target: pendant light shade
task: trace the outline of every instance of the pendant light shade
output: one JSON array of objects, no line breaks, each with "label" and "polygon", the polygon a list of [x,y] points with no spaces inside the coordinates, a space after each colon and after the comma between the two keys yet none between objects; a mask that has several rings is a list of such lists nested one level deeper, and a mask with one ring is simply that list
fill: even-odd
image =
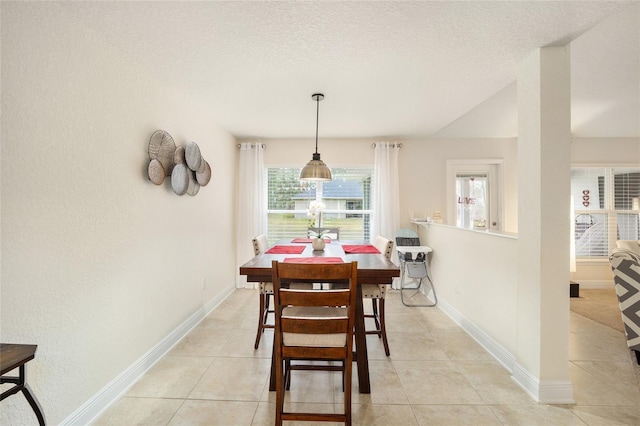
[{"label": "pendant light shade", "polygon": [[302,170],[300,174],[300,180],[311,181],[325,181],[332,180],[331,171],[324,162],[320,159],[320,155],[318,152],[318,133],[319,111],[319,101],[324,99],[324,94],[313,94],[312,99],[316,101],[317,105],[316,135],[315,144],[315,153],[313,153],[312,160],[309,161]]}]

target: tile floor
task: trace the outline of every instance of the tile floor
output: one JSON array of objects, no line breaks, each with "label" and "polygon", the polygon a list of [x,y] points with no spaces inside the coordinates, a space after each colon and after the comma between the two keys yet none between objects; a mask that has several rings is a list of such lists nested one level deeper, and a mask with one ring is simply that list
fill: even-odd
[{"label": "tile floor", "polygon": [[[577,404],[569,406],[552,406],[537,404],[511,380],[508,372],[437,308],[407,308],[402,305],[397,292],[390,290],[387,303],[387,317],[391,356],[386,357],[380,340],[375,336],[368,336],[372,393],[367,395],[359,395],[354,377],[353,424],[358,425],[624,425],[640,425],[640,390],[636,382],[623,334],[576,314],[571,313],[570,354],[570,372]],[[252,290],[237,290],[141,378],[127,393],[104,412],[92,425],[273,425],[275,393],[268,390],[272,330],[267,331],[257,351],[253,349],[257,323],[258,293]],[[307,407],[330,411],[340,408],[342,397],[339,373],[295,371],[287,401],[297,409]]]}]

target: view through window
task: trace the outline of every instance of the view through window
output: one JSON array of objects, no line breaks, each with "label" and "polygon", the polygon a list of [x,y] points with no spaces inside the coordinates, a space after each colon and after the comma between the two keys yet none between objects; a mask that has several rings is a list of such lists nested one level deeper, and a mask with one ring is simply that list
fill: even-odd
[{"label": "view through window", "polygon": [[488,195],[488,178],[486,174],[470,174],[456,173],[457,219],[457,226],[472,229],[487,229],[488,218],[488,214],[487,208],[489,200]]},{"label": "view through window", "polygon": [[270,245],[283,238],[306,237],[308,227],[314,226],[307,214],[309,202],[313,200],[323,201],[325,207],[321,214],[319,226],[340,228],[340,240],[370,240],[370,227],[372,211],[371,201],[372,191],[371,186],[373,167],[361,167],[357,168],[332,168],[333,181],[310,182],[299,180],[300,168],[267,168],[268,202],[268,238]]},{"label": "view through window", "polygon": [[609,254],[616,246],[616,240],[640,240],[640,168],[572,167],[571,182],[571,189],[574,211],[576,257],[584,259],[607,259]]}]

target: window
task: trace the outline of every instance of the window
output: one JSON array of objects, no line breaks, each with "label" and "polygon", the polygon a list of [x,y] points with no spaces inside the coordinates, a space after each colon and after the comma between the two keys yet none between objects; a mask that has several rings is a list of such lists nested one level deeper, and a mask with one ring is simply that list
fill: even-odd
[{"label": "window", "polygon": [[268,228],[267,232],[269,243],[273,244],[280,239],[306,236],[310,221],[306,211],[311,200],[321,200],[326,206],[321,216],[321,226],[340,227],[340,238],[344,240],[370,240],[371,206],[371,187],[373,167],[360,167],[358,168],[332,168],[333,181],[323,182],[308,182],[299,180],[300,168],[267,168],[268,202]]},{"label": "window", "polygon": [[456,225],[460,227],[478,229],[487,229],[487,221],[488,217],[487,206],[489,202],[488,191],[488,178],[487,174],[456,174],[457,214],[457,221]]},{"label": "window", "polygon": [[571,192],[574,205],[574,212],[576,257],[583,259],[607,259],[617,240],[640,240],[640,168],[623,168],[581,167],[572,169],[571,178]]},{"label": "window", "polygon": [[502,179],[503,159],[479,159],[477,160],[447,160],[447,216],[450,224],[455,224],[459,227],[470,229],[499,231],[503,229],[502,221],[503,213]]}]

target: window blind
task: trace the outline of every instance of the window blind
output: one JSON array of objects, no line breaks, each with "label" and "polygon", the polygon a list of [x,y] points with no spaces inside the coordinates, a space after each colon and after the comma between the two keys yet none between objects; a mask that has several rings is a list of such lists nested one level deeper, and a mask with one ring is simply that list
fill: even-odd
[{"label": "window blind", "polygon": [[332,168],[333,180],[325,182],[299,181],[300,168],[267,168],[268,218],[268,241],[273,243],[280,239],[306,236],[308,228],[314,225],[306,214],[310,200],[321,200],[326,206],[321,215],[321,226],[332,227],[340,227],[340,239],[345,240],[370,240],[372,182],[373,166],[367,167],[341,168]]}]

